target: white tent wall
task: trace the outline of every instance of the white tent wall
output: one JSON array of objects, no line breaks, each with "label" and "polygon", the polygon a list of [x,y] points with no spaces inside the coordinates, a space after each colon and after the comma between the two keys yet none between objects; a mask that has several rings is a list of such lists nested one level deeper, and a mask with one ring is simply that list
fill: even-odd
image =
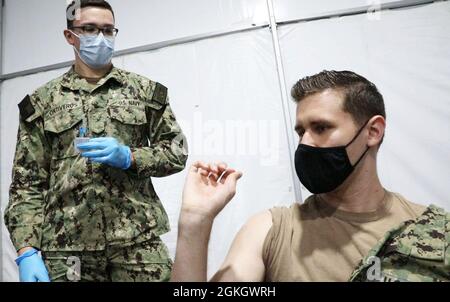
[{"label": "white tent wall", "polygon": [[[387,114],[387,127],[385,140],[380,150],[379,167],[381,178],[387,188],[401,193],[411,200],[425,204],[433,203],[450,210],[450,186],[450,158],[448,154],[450,147],[450,138],[448,134],[450,129],[450,2],[443,2],[412,8],[380,12],[375,15],[357,15],[282,26],[279,31],[287,87],[291,87],[301,77],[319,72],[324,69],[353,70],[365,76],[376,84],[385,98]],[[305,199],[310,194],[302,187],[302,195]]]},{"label": "white tent wall", "polygon": [[[278,81],[275,57],[269,27],[114,58],[115,65],[159,81],[168,86],[172,107],[188,138],[190,153],[189,163],[195,160],[224,160],[245,172],[236,196],[215,223],[210,243],[209,276],[219,267],[237,230],[253,214],[276,205],[288,205],[295,201],[293,186],[286,132],[294,130],[285,128],[282,95]],[[385,97],[388,114],[388,131],[380,156],[380,174],[387,187],[402,193],[412,200],[425,204],[431,202],[449,208],[448,194],[449,166],[448,152],[450,144],[448,136],[450,108],[448,100],[450,76],[448,30],[450,23],[448,1],[415,8],[378,13],[379,19],[361,15],[284,25],[278,28],[287,90],[301,77],[328,68],[351,69],[364,75],[377,84]],[[200,0],[185,2],[174,0],[162,1],[134,0],[126,1],[110,0],[116,12],[118,26],[121,30],[117,43],[118,50],[203,33],[269,22],[265,0]],[[2,46],[6,48],[3,74],[70,60],[74,54],[63,39],[61,31],[65,24],[64,16],[50,20],[44,16],[59,16],[65,5],[61,0],[6,0],[5,15],[7,21]],[[18,121],[17,103],[28,93],[66,70],[66,68],[7,80],[1,83],[1,215],[7,203]],[[274,0],[276,17],[279,22],[325,15],[329,12],[357,8],[372,3],[365,1],[326,1]],[[155,187],[169,214],[172,231],[163,238],[174,256],[177,221],[185,172],[166,178],[154,179]],[[13,260],[15,255],[6,230],[2,224],[3,241],[0,259],[3,263],[2,280],[17,281],[17,270]],[[237,132],[236,127],[240,122],[247,131]],[[296,111],[292,102],[290,113]],[[302,196],[310,194],[303,189]]]}]

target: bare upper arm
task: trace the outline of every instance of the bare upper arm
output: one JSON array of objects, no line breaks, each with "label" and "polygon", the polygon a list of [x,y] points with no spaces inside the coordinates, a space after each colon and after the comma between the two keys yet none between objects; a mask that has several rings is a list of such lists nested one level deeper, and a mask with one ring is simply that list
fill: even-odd
[{"label": "bare upper arm", "polygon": [[235,237],[227,256],[219,271],[212,277],[211,281],[226,281],[230,282],[237,281],[258,282],[264,280],[265,272],[265,268],[263,260],[263,247],[265,239],[272,225],[272,217],[271,212],[267,210],[256,215],[250,218],[247,222],[241,229]]}]

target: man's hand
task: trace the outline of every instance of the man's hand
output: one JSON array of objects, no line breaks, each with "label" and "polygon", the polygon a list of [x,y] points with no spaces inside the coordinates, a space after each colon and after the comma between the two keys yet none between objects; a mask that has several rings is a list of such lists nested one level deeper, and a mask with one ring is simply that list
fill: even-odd
[{"label": "man's hand", "polygon": [[202,282],[206,281],[207,273],[207,251],[210,234],[214,219],[219,213],[235,195],[237,181],[242,175],[242,173],[228,167],[225,163],[215,164],[207,164],[200,162],[196,162],[189,169],[183,192],[183,198],[178,230],[178,237],[177,246],[171,281],[179,281]]},{"label": "man's hand", "polygon": [[197,217],[200,219],[206,219],[212,221],[234,196],[236,191],[237,180],[241,178],[242,173],[227,167],[226,163],[212,164],[206,164],[202,162],[196,162],[190,167],[183,191],[182,206],[180,218],[180,222],[191,217]]},{"label": "man's hand", "polygon": [[88,158],[94,162],[105,164],[118,168],[125,170],[129,169],[132,163],[132,154],[130,148],[127,146],[121,145],[115,138],[109,137],[105,137],[103,138],[95,138],[90,140],[86,143],[78,145],[78,149],[82,151],[82,156]]},{"label": "man's hand", "polygon": [[19,267],[19,276],[21,282],[50,282],[49,274],[42,259],[38,254],[37,250],[33,248],[28,248],[23,252],[21,249],[21,253],[22,252],[16,260],[16,262]]}]

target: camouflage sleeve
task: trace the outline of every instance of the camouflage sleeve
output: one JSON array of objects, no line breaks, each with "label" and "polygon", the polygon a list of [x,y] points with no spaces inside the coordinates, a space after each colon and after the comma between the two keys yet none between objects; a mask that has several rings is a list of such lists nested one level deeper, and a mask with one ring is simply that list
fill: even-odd
[{"label": "camouflage sleeve", "polygon": [[48,149],[47,143],[45,139],[41,115],[35,111],[28,96],[19,104],[21,114],[14,161],[12,175],[12,181],[9,193],[9,203],[5,212],[5,224],[9,230],[11,239],[17,251],[25,246],[32,246],[39,249],[41,236],[41,225],[43,221],[43,206],[45,193],[48,188],[49,164],[50,160],[49,156],[51,153]]},{"label": "camouflage sleeve", "polygon": [[160,112],[153,115],[150,125],[149,133],[150,147],[132,149],[135,165],[134,169],[137,173],[138,177],[161,177],[168,176],[183,170],[187,160],[187,149],[185,136],[177,122],[174,114],[171,108],[167,98],[163,107],[159,110]]}]

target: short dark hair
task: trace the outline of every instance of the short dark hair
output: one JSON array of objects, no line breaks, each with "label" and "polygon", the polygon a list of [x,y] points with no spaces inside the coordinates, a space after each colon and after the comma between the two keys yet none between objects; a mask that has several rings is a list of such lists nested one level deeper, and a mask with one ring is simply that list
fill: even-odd
[{"label": "short dark hair", "polygon": [[335,89],[341,91],[344,96],[343,111],[349,113],[353,118],[357,125],[362,125],[375,115],[380,115],[386,118],[385,106],[382,94],[378,90],[376,86],[365,78],[351,71],[329,71],[325,70],[317,74],[300,79],[292,88],[291,94],[295,101],[299,102],[306,97],[313,94],[321,92],[327,89]]},{"label": "short dark hair", "polygon": [[[76,9],[79,9],[87,7],[96,7],[103,8],[108,10],[112,12],[113,17],[115,17],[114,12],[111,5],[106,1],[102,0],[74,0],[67,6],[66,11],[67,24],[67,28],[70,29],[73,27],[73,17],[68,15],[73,12],[75,13]],[[80,7],[74,7],[78,5]]]}]

